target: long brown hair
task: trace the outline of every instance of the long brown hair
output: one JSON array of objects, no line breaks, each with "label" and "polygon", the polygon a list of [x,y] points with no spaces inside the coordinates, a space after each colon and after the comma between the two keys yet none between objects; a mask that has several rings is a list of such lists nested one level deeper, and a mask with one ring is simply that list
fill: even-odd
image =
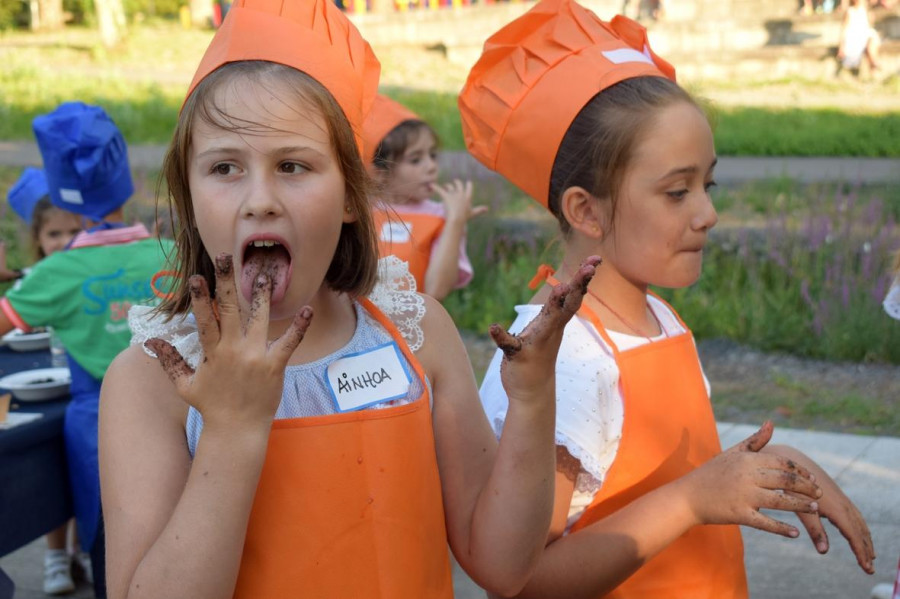
[{"label": "long brown hair", "polygon": [[164,161],[162,173],[168,185],[169,212],[175,223],[176,275],[170,297],[159,307],[163,312],[171,315],[189,312],[191,306],[187,282],[189,275],[200,274],[205,278],[212,293],[215,288],[214,265],[198,234],[188,179],[192,129],[196,119],[226,130],[244,131],[251,127],[258,129],[261,125],[257,123],[239,123],[214,102],[215,93],[220,86],[236,77],[247,78],[260,86],[277,82],[280,94],[287,88],[292,95],[286,101],[322,115],[329,133],[331,143],[345,182],[345,195],[348,207],[356,217],[355,221],[343,225],[337,247],[324,281],[333,290],[361,297],[370,292],[376,280],[378,255],[376,234],[368,202],[370,183],[350,124],[334,97],[319,83],[308,75],[290,67],[265,61],[243,61],[224,65],[205,78],[187,99],[183,107],[170,145]]},{"label": "long brown hair", "polygon": [[571,229],[561,209],[561,199],[565,190],[574,186],[582,187],[598,199],[610,202],[610,223],[614,222],[617,199],[626,169],[637,146],[661,109],[680,102],[687,102],[700,108],[695,100],[683,89],[674,82],[666,78],[645,76],[624,80],[598,93],[584,106],[567,130],[556,156],[551,174],[548,206],[559,222],[562,235],[567,235]]}]

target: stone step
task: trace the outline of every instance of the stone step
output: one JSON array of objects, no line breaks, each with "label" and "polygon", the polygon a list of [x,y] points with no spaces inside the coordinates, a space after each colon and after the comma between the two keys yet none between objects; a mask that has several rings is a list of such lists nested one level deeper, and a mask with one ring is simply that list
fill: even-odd
[{"label": "stone step", "polygon": [[[679,78],[687,81],[710,80],[738,80],[742,78],[752,80],[795,77],[807,79],[827,79],[835,76],[840,70],[836,57],[837,41],[831,47],[789,46],[770,46],[738,52],[711,52],[686,54],[674,53],[669,56],[676,66]],[[900,40],[887,40],[882,45],[880,55],[881,76],[900,75]],[[863,65],[863,75],[869,76],[867,67]],[[900,107],[900,98],[896,104]]]}]

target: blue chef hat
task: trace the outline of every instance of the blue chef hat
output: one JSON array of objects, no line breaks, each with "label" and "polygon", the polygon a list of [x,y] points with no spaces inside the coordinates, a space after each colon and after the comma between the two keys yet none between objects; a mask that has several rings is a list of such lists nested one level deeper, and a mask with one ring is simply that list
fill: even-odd
[{"label": "blue chef hat", "polygon": [[27,224],[31,223],[34,208],[38,201],[48,195],[48,186],[46,176],[42,169],[27,167],[8,193],[8,201],[10,206]]},{"label": "blue chef hat", "polygon": [[62,104],[49,114],[36,117],[33,122],[33,128],[43,159],[51,201],[58,207],[99,221],[125,203],[134,191],[124,138],[114,123],[102,108],[77,102]]}]

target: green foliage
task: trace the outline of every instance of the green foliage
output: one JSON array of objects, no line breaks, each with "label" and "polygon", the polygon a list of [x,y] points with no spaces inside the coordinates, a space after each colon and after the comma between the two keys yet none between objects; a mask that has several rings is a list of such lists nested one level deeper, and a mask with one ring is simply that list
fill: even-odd
[{"label": "green foliage", "polygon": [[527,303],[535,292],[527,287],[538,265],[544,262],[557,263],[556,248],[551,242],[555,235],[552,221],[536,221],[499,215],[478,218],[470,224],[468,236],[469,255],[475,274],[472,282],[466,287],[453,293],[444,300],[444,305],[459,327],[480,334],[485,334],[492,323],[508,326],[515,317],[514,307],[519,304]]},{"label": "green foliage", "polygon": [[16,28],[27,27],[30,20],[28,3],[21,0],[0,0],[0,31]]},{"label": "green foliage", "polygon": [[861,114],[835,109],[778,109],[753,107],[722,109],[718,110],[715,136],[717,151],[723,155],[815,156],[866,156],[875,157],[900,156],[900,112]]},{"label": "green foliage", "polygon": [[52,78],[45,76],[39,69],[22,67],[8,70],[0,69],[0,139],[32,139],[31,122],[35,116],[52,111],[59,103],[74,99],[103,106],[119,126],[129,143],[163,143],[170,140],[184,92],[180,86],[163,87],[153,82],[136,82],[118,78],[105,78],[98,80],[86,80],[81,77],[55,73]]},{"label": "green foliage", "polygon": [[443,149],[456,150],[465,149],[457,104],[457,95],[449,93],[392,88],[380,90],[385,94],[404,105],[417,114],[431,126],[438,134]]},{"label": "green foliage", "polygon": [[[900,189],[896,186],[801,185],[787,178],[718,191],[715,200],[723,224],[714,231],[704,255],[704,267],[700,280],[690,288],[656,290],[674,305],[699,338],[728,338],[767,351],[777,351],[823,359],[900,364],[900,326],[885,314],[880,305],[889,285],[892,254],[900,248],[900,231],[895,225]],[[513,198],[503,203],[517,206],[515,214],[496,210],[471,223],[468,248],[476,273],[470,286],[451,295],[444,303],[460,327],[482,334],[490,323],[508,324],[514,317],[513,305],[528,301],[533,292],[526,287],[541,261],[557,265],[559,248],[550,243],[556,236],[554,221],[548,217],[538,221]]]},{"label": "green foliage", "polygon": [[[764,108],[720,108],[714,112],[716,146],[720,155],[821,156],[867,156],[871,157],[900,156],[900,111],[881,113],[858,113],[832,108],[788,109]],[[460,120],[456,102],[456,95],[451,93],[391,88],[386,88],[383,92],[412,109],[437,130],[440,135],[445,149],[464,150]]]},{"label": "green foliage", "polygon": [[[843,190],[841,186],[798,187],[774,198],[759,225],[716,232],[704,256],[704,268],[699,282],[691,288],[659,291],[672,302],[699,337],[725,337],[763,349],[832,360],[865,361],[900,363],[900,329],[883,311],[880,305],[889,285],[892,255],[900,246],[900,238],[890,208],[886,208],[878,193],[897,194],[897,187]],[[747,198],[753,203],[759,190],[752,186],[738,193],[724,192],[733,211]]]}]

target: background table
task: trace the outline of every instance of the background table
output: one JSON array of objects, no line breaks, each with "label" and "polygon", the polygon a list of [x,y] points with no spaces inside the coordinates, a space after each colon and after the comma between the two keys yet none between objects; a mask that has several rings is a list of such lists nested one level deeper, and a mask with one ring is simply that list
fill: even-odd
[{"label": "background table", "polygon": [[[6,430],[0,430],[0,556],[10,553],[63,524],[73,515],[63,437],[63,423],[68,397],[58,400],[43,402],[20,402],[14,399],[11,411],[38,412],[44,415],[35,421]],[[36,368],[50,367],[50,351],[16,352],[0,347],[0,376]]]}]

